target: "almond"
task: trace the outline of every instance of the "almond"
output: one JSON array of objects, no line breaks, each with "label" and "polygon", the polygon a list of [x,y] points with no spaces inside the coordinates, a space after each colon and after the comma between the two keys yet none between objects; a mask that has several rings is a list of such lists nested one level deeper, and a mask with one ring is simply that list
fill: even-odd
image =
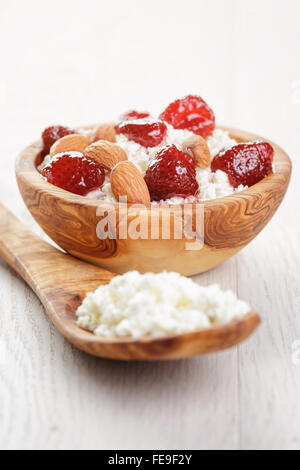
[{"label": "almond", "polygon": [[111,142],[116,142],[116,134],[114,126],[114,123],[105,123],[96,127],[96,128],[93,133],[93,141],[104,140]]},{"label": "almond", "polygon": [[150,196],[148,188],[144,179],[142,175],[137,168],[133,163],[127,160],[119,163],[113,168],[111,175],[111,185],[112,191],[117,200],[122,196],[127,196],[127,202],[132,204],[137,203],[146,205],[150,205]]},{"label": "almond", "polygon": [[90,140],[85,136],[78,134],[68,135],[63,137],[55,142],[52,146],[50,150],[50,157],[60,153],[71,151],[77,151],[83,153],[86,148],[90,145]]},{"label": "almond", "polygon": [[209,148],[206,141],[203,137],[196,135],[190,137],[184,142],[183,147],[183,151],[187,153],[194,158],[198,167],[204,168],[209,167],[210,163],[211,156]]},{"label": "almond", "polygon": [[125,151],[118,145],[104,140],[100,140],[88,146],[85,150],[85,155],[94,161],[98,163],[108,170],[112,170],[115,165],[121,161],[127,160],[127,155]]}]

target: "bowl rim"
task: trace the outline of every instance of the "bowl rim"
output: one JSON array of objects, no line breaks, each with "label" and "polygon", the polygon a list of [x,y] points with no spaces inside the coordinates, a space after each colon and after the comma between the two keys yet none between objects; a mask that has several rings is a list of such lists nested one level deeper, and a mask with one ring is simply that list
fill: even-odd
[{"label": "bowl rim", "polygon": [[[283,149],[272,141],[253,133],[225,126],[216,126],[216,129],[227,131],[231,137],[238,142],[263,141],[270,143],[274,149],[274,158],[273,162],[276,173],[272,173],[251,187],[227,196],[213,199],[188,203],[174,204],[158,204],[142,207],[147,210],[181,209],[186,205],[195,206],[200,204],[205,206],[206,209],[211,209],[222,204],[229,204],[236,201],[241,198],[256,196],[260,193],[276,191],[282,183],[282,176],[287,182],[290,178],[292,167],[291,159]],[[42,141],[39,139],[24,149],[18,156],[16,160],[15,169],[17,177],[21,175],[26,176],[32,186],[43,194],[47,193],[57,198],[62,199],[67,203],[88,206],[92,208],[98,208],[102,205],[118,208],[120,203],[104,200],[94,199],[72,193],[49,183],[42,178],[37,168],[37,161],[42,149]],[[128,208],[135,204],[126,204]],[[92,126],[84,126],[87,129]]]}]

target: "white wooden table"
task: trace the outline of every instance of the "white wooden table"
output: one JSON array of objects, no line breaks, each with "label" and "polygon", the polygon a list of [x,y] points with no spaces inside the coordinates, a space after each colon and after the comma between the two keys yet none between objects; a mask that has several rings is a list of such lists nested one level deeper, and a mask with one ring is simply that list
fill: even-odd
[{"label": "white wooden table", "polygon": [[266,229],[241,253],[217,269],[195,278],[202,284],[217,282],[224,288],[231,288],[263,315],[263,325],[255,335],[243,345],[223,353],[173,363],[121,363],[91,358],[75,349],[58,333],[48,320],[38,299],[17,275],[0,261],[0,448],[141,449],[251,449],[300,448],[300,290],[299,275],[300,253],[300,34],[299,25],[300,5],[298,0],[262,0],[193,1],[181,2],[152,0],[152,9],[147,2],[135,0],[69,2],[54,0],[44,2],[0,0],[0,196],[2,201],[29,226],[39,231],[21,201],[14,178],[14,159],[19,151],[38,136],[43,128],[52,123],[74,125],[114,119],[123,111],[136,107],[158,112],[173,99],[191,92],[202,94],[216,111],[219,122],[265,135],[282,145],[292,157],[294,166],[291,185],[284,203]]}]

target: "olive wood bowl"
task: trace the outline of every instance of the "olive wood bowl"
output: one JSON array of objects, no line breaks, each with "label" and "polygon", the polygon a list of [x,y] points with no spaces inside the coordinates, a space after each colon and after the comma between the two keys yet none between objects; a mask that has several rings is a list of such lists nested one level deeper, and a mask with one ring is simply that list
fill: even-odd
[{"label": "olive wood bowl", "polygon": [[[25,149],[19,156],[16,163],[16,174],[19,188],[26,205],[34,218],[52,240],[64,250],[76,257],[116,273],[123,273],[133,269],[142,272],[176,271],[184,275],[192,275],[206,271],[222,263],[245,247],[265,226],[278,208],[287,190],[291,173],[291,162],[288,156],[280,147],[273,143],[275,172],[250,188],[229,196],[203,202],[202,249],[191,249],[190,240],[185,238],[177,240],[171,227],[170,239],[162,239],[161,235],[156,239],[119,239],[100,239],[96,231],[97,225],[103,216],[99,215],[99,211],[105,203],[95,199],[89,199],[66,191],[50,184],[43,179],[37,170],[37,166],[41,161],[42,142],[38,141]],[[260,140],[261,137],[244,131],[221,127],[229,132],[230,136],[240,142]],[[158,214],[155,223],[160,230],[163,217],[171,207],[162,206],[150,208]],[[137,214],[147,218],[151,227],[150,212],[149,206],[128,216],[127,226]],[[177,217],[176,212],[183,210],[183,205],[172,206],[171,221]],[[192,204],[192,226],[195,225],[196,204]],[[111,203],[118,219],[120,208],[117,203]]]}]

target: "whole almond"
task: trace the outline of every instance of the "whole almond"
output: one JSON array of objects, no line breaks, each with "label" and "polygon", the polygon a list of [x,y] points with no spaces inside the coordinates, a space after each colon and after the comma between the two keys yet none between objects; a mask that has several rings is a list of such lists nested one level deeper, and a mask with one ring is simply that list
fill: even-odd
[{"label": "whole almond", "polygon": [[68,135],[63,137],[55,142],[52,146],[50,150],[50,157],[60,153],[71,151],[77,151],[83,153],[90,144],[90,140],[85,136],[78,134]]},{"label": "whole almond", "polygon": [[87,157],[98,163],[108,170],[112,170],[115,165],[121,161],[127,160],[127,155],[125,151],[118,145],[104,140],[100,140],[92,144],[87,147],[84,152]]},{"label": "whole almond", "polygon": [[127,160],[119,163],[113,168],[111,175],[111,185],[112,191],[117,200],[122,196],[127,196],[127,203],[135,204],[133,203],[148,205],[150,204],[150,196],[148,188],[144,179],[142,175],[137,168],[133,163]]},{"label": "whole almond", "polygon": [[116,134],[114,126],[114,123],[105,123],[96,127],[93,133],[93,141],[104,140],[111,142],[116,142]]},{"label": "whole almond", "polygon": [[190,137],[184,142],[183,147],[183,151],[187,153],[195,159],[196,165],[202,168],[205,168],[209,166],[211,157],[210,151],[206,141],[203,137],[196,135]]}]

